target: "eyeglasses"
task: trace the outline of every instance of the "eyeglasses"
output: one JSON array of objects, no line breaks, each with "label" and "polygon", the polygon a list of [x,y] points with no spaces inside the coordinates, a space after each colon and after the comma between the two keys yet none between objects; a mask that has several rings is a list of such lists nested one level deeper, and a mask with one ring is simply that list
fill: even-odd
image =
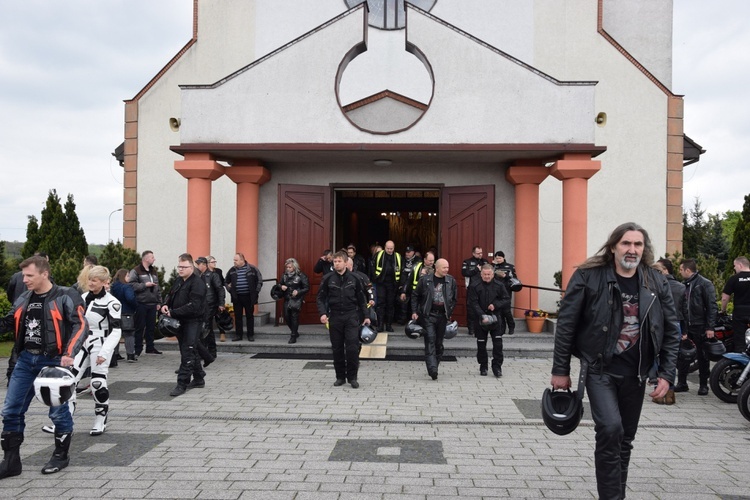
[{"label": "eyeglasses", "polygon": [[217,261],[215,260],[211,260],[213,261],[209,261],[209,263],[217,263]]},{"label": "eyeglasses", "polygon": [[177,268],[182,270],[187,269],[189,269],[193,267],[194,266],[177,266]]}]

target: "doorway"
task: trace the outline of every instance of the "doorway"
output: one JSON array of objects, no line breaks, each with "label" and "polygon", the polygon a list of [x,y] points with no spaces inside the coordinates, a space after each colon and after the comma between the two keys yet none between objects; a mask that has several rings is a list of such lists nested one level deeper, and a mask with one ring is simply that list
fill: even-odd
[{"label": "doorway", "polygon": [[389,240],[394,241],[396,251],[403,254],[405,248],[409,244],[422,254],[432,247],[438,248],[439,242],[439,226],[440,189],[350,189],[335,189],[335,228],[334,235],[336,248],[342,248],[353,242],[359,254],[369,258],[371,245],[376,244],[382,245]]}]

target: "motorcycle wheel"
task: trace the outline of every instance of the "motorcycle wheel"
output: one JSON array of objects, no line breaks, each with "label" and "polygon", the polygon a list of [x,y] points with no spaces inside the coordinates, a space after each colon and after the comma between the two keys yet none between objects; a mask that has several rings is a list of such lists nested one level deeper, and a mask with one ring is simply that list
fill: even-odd
[{"label": "motorcycle wheel", "polygon": [[727,403],[735,403],[740,389],[736,384],[736,382],[745,367],[738,362],[725,358],[721,358],[714,366],[710,373],[709,384],[713,393],[721,400]]},{"label": "motorcycle wheel", "polygon": [[737,404],[740,412],[746,420],[750,421],[750,384],[747,380],[740,389],[737,400]]}]

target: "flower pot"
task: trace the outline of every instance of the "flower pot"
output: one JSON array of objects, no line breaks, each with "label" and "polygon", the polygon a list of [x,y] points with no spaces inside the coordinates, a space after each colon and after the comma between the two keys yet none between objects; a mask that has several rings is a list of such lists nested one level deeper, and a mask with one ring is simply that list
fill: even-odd
[{"label": "flower pot", "polygon": [[526,317],[527,328],[530,333],[540,333],[543,331],[546,318],[540,317]]}]

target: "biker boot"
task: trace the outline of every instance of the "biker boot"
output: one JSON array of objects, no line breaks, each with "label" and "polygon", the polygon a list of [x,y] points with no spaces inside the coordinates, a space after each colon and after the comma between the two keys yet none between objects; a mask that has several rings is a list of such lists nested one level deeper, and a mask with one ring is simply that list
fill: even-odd
[{"label": "biker boot", "polygon": [[69,465],[69,460],[68,453],[72,438],[72,432],[66,433],[61,433],[55,432],[55,449],[50,459],[42,469],[42,474],[52,474],[60,471]]},{"label": "biker boot", "polygon": [[102,434],[105,432],[106,428],[108,409],[108,405],[96,405],[95,412],[95,420],[92,428],[90,432],[90,436],[97,436]]},{"label": "biker boot", "polygon": [[0,465],[0,479],[20,475],[22,472],[22,465],[20,455],[20,447],[24,439],[24,434],[15,432],[2,432],[0,439],[0,443],[1,447],[4,452],[4,458]]}]

